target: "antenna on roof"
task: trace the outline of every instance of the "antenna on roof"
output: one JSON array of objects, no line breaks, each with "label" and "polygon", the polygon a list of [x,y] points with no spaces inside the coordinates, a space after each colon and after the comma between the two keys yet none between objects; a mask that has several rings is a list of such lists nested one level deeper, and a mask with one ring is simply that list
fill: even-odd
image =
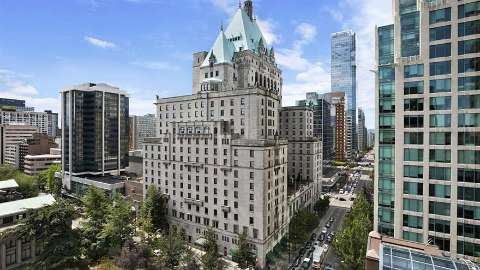
[{"label": "antenna on roof", "polygon": [[223,20],[221,22],[220,30],[223,32],[224,31]]}]

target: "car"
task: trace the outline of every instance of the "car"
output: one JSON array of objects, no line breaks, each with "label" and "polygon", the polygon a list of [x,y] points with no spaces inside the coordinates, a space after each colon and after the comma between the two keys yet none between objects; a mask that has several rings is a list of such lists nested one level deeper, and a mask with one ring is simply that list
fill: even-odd
[{"label": "car", "polygon": [[341,188],[339,191],[339,194],[343,194],[344,192],[343,188],[342,190]]},{"label": "car", "polygon": [[320,245],[320,241],[315,241],[313,246],[316,247]]},{"label": "car", "polygon": [[313,245],[309,242],[307,242],[305,246],[305,250],[308,251],[312,246]]},{"label": "car", "polygon": [[317,236],[316,233],[312,233],[311,238],[310,238],[313,242],[315,240]]},{"label": "car", "polygon": [[342,201],[346,201],[346,199],[345,198],[341,198],[338,200]]},{"label": "car", "polygon": [[330,228],[331,225],[330,222],[327,222],[325,225],[326,228]]},{"label": "car", "polygon": [[299,258],[297,258],[294,264],[295,267],[298,267],[302,261],[300,256]]},{"label": "car", "polygon": [[332,222],[334,221],[334,217],[332,215],[329,219],[329,222],[333,223]]},{"label": "car", "polygon": [[299,253],[298,252],[299,257],[303,256],[305,252],[305,248],[301,247],[303,248],[300,248]]},{"label": "car", "polygon": [[324,227],[321,232],[324,234],[327,234],[328,230],[328,228]]},{"label": "car", "polygon": [[326,239],[327,243],[331,243],[333,239],[333,237],[329,234]]},{"label": "car", "polygon": [[322,269],[327,270],[334,270],[332,266],[329,264],[325,264],[324,268]]},{"label": "car", "polygon": [[321,233],[318,238],[318,242],[319,241],[323,242],[325,239],[325,233]]}]

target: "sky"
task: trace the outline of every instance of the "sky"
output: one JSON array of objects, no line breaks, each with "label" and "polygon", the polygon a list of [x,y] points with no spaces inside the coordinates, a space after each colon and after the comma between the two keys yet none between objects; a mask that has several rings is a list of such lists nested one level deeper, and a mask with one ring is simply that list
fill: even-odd
[{"label": "sky", "polygon": [[[191,79],[192,53],[211,49],[222,23],[226,26],[240,3],[236,0],[0,0],[0,97],[25,99],[28,106],[33,106],[40,110],[50,109],[60,111],[59,92],[64,88],[86,82],[103,82],[125,89],[130,94],[130,114],[141,115],[155,112],[153,101],[156,95],[163,97],[191,94]],[[374,67],[374,27],[392,23],[391,1],[385,0],[254,0],[254,12],[267,41],[275,49],[277,62],[283,72],[284,85],[282,102],[284,106],[294,105],[296,100],[303,99],[306,92],[330,92],[330,33],[351,29],[357,33],[357,106],[365,110],[367,128],[374,128],[374,75],[371,71]]]}]

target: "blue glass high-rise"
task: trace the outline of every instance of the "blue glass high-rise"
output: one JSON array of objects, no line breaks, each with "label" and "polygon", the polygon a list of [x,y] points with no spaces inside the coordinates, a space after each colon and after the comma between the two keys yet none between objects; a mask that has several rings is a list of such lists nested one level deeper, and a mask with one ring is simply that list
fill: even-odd
[{"label": "blue glass high-rise", "polygon": [[345,31],[332,34],[331,47],[331,92],[344,92],[347,97],[347,143],[347,154],[350,159],[357,149],[356,126],[356,112],[357,108],[356,101],[356,36],[354,32],[350,31]]}]

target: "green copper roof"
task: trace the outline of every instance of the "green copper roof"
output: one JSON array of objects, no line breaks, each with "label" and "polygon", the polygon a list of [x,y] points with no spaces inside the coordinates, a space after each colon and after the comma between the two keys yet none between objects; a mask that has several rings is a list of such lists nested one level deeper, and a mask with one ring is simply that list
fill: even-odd
[{"label": "green copper roof", "polygon": [[245,50],[257,51],[257,48],[260,42],[265,46],[265,40],[255,19],[251,19],[243,8],[239,8],[233,17],[232,20],[226,30],[220,32],[212,48],[209,52],[205,60],[202,64],[202,66],[208,66],[210,58],[212,57],[212,52],[215,57],[215,63],[230,63],[232,60],[234,52],[240,51],[240,49]]}]

